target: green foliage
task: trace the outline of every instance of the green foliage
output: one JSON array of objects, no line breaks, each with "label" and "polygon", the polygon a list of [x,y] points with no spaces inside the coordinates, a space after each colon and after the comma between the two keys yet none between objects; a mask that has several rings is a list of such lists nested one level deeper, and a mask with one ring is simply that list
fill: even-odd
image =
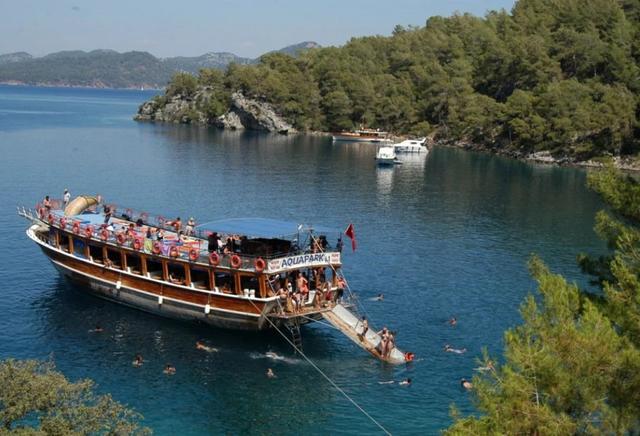
[{"label": "green foliage", "polygon": [[530,295],[520,309],[524,324],[506,331],[504,363],[474,379],[474,399],[482,415],[465,417],[453,410],[454,423],[445,433],[452,434],[635,434],[640,431],[640,185],[635,179],[621,174],[609,166],[604,170],[590,173],[589,186],[598,192],[609,206],[610,212],[598,212],[595,231],[607,242],[612,251],[609,255],[596,258],[581,255],[579,259],[584,270],[597,277],[602,292],[596,295],[581,290],[558,275],[552,274],[539,259],[533,258],[530,264],[531,273],[538,283],[539,299]]},{"label": "green foliage", "polygon": [[[250,97],[266,100],[299,129],[339,130],[365,126],[401,133],[436,133],[446,140],[467,140],[490,146],[528,151],[545,150],[586,158],[605,155],[637,152],[639,147],[638,107],[640,87],[640,8],[636,0],[518,0],[510,14],[504,11],[489,12],[485,19],[458,13],[448,18],[431,17],[423,27],[395,27],[392,36],[354,38],[340,48],[330,47],[305,51],[296,59],[281,53],[271,53],[262,57],[257,65],[231,64],[224,75],[224,94],[240,91]],[[199,81],[203,84],[210,80],[203,69]],[[221,113],[217,105],[213,113]]]},{"label": "green foliage", "polygon": [[195,93],[198,85],[198,79],[190,73],[181,72],[174,75],[167,89],[166,94],[168,97],[172,97],[178,95],[188,98],[192,97]]},{"label": "green foliage", "polygon": [[142,416],[118,403],[108,395],[98,395],[93,392],[94,383],[89,380],[71,382],[55,369],[53,363],[31,360],[21,361],[9,359],[0,362],[0,434],[73,435],[100,434],[116,435],[125,434],[151,434],[150,430],[139,425]]}]

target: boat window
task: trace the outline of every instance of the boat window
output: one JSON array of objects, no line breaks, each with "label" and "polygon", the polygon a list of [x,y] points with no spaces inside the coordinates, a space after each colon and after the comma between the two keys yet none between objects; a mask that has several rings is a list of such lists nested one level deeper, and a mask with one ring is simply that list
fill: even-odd
[{"label": "boat window", "polygon": [[191,272],[191,281],[194,286],[199,289],[209,289],[209,274],[207,269],[203,268],[196,267],[192,267]]},{"label": "boat window", "polygon": [[67,235],[61,234],[60,235],[60,240],[59,238],[60,245],[60,249],[66,252],[69,252],[69,239]]},{"label": "boat window", "polygon": [[175,284],[184,285],[186,280],[185,275],[184,263],[168,262],[169,281]]},{"label": "boat window", "polygon": [[89,244],[90,251],[90,255],[92,259],[94,262],[102,264],[103,262],[103,251],[102,246],[98,246],[93,244]]},{"label": "boat window", "polygon": [[109,247],[107,255],[112,267],[115,268],[120,269],[122,264],[120,251],[116,249],[110,249]]},{"label": "boat window", "polygon": [[235,276],[228,273],[217,272],[215,275],[215,280],[216,286],[220,292],[229,293],[235,293]]},{"label": "boat window", "polygon": [[163,272],[162,263],[159,261],[154,260],[150,258],[147,258],[147,269],[148,273],[151,278],[163,280]]},{"label": "boat window", "polygon": [[248,290],[252,295],[259,296],[259,284],[256,275],[240,274],[240,283],[242,292],[246,294]]},{"label": "boat window", "polygon": [[140,256],[137,254],[131,253],[127,253],[127,265],[131,272],[137,274],[142,274],[142,269]]},{"label": "boat window", "polygon": [[73,240],[74,254],[75,255],[79,257],[85,257],[85,247],[86,245],[84,240],[73,236]]}]

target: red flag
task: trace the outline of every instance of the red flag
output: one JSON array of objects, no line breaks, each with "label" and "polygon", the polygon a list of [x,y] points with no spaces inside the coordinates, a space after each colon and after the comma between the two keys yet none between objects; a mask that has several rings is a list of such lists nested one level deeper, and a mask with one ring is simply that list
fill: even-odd
[{"label": "red flag", "polygon": [[352,223],[351,222],[347,228],[344,233],[345,235],[351,239],[352,251],[356,251],[356,243],[354,227]]}]

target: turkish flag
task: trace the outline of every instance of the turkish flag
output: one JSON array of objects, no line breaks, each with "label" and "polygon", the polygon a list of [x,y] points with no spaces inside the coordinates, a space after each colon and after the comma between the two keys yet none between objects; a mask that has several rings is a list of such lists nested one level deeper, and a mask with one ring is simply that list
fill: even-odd
[{"label": "turkish flag", "polygon": [[356,243],[354,227],[352,223],[347,227],[347,228],[344,233],[345,235],[351,239],[352,252],[356,250]]}]

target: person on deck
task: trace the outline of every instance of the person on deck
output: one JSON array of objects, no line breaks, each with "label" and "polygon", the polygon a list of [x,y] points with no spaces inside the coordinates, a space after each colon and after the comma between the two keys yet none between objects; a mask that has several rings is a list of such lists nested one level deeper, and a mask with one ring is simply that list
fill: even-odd
[{"label": "person on deck", "polygon": [[360,334],[359,333],[360,340],[364,340],[366,336],[365,336],[369,328],[368,323],[368,322],[365,316],[362,316],[362,321],[361,319],[362,326],[362,330]]},{"label": "person on deck", "polygon": [[182,223],[180,217],[176,217],[178,218],[169,224],[172,225],[176,233],[177,233],[181,230],[182,226]]},{"label": "person on deck", "polygon": [[194,229],[196,224],[194,218],[192,217],[190,217],[187,223],[185,230],[186,235],[191,236],[192,236],[195,234],[195,230]]},{"label": "person on deck", "polygon": [[68,189],[65,189],[63,195],[63,203],[65,209],[68,204],[69,204],[71,195]]},{"label": "person on deck", "polygon": [[219,252],[219,247],[218,242],[219,240],[217,232],[213,232],[208,235],[208,249],[209,253],[215,252]]},{"label": "person on deck", "polygon": [[336,300],[337,302],[341,302],[344,292],[344,290],[346,286],[346,282],[342,276],[339,276],[337,280]]},{"label": "person on deck", "polygon": [[112,215],[112,210],[110,206],[106,204],[104,204],[103,207],[104,218],[104,222],[105,224],[109,224],[109,220],[111,219]]},{"label": "person on deck", "polygon": [[43,206],[46,212],[49,213],[51,209],[52,206],[51,201],[49,195],[46,195],[43,201]]},{"label": "person on deck", "polygon": [[156,237],[159,242],[162,242],[164,238],[164,233],[163,229],[159,229],[157,233]]}]

